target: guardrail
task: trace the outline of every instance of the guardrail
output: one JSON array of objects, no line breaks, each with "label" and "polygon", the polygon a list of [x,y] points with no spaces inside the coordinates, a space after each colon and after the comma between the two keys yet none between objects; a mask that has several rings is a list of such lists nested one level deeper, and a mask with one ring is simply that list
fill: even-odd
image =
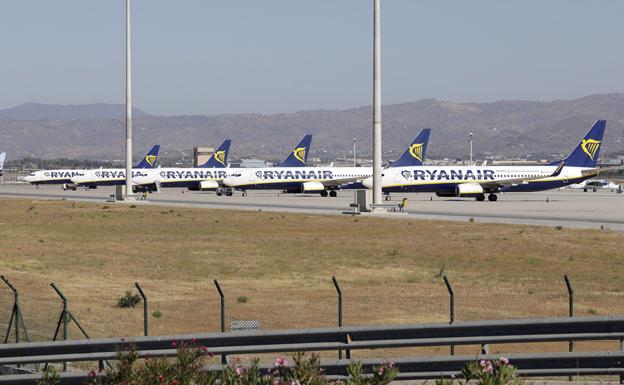
[{"label": "guardrail", "polygon": [[[39,363],[113,360],[117,351],[134,348],[140,356],[175,356],[173,342],[182,343],[195,339],[196,343],[208,347],[212,353],[221,355],[236,354],[282,353],[302,351],[355,351],[363,349],[496,344],[501,343],[518,343],[601,340],[624,340],[624,316],[605,317],[553,318],[495,321],[458,322],[451,324],[434,324],[352,327],[274,331],[256,331],[233,333],[215,333],[191,336],[141,337],[122,339],[77,340],[13,344],[0,346],[0,365],[19,365]],[[531,355],[511,355],[512,363],[518,367],[520,374],[528,376],[561,376],[599,374],[613,374],[624,375],[624,352],[566,352]],[[458,373],[466,362],[476,360],[476,356],[451,356],[431,358],[417,357],[399,359],[395,361],[400,371],[400,379],[416,379],[437,378]],[[323,366],[328,376],[343,376],[350,360],[324,361]],[[0,376],[0,383],[32,384],[36,382],[37,375],[25,376]],[[84,374],[63,374],[62,384],[72,384],[79,376],[84,384]],[[378,364],[381,360],[362,360],[363,364],[370,366]],[[207,369],[218,370],[223,366],[216,366]]]}]

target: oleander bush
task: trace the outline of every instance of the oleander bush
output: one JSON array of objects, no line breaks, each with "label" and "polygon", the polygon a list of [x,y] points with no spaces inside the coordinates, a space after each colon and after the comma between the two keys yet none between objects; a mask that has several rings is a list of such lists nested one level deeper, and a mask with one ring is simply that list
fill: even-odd
[{"label": "oleander bush", "polygon": [[[87,385],[387,385],[396,378],[398,372],[392,363],[386,363],[373,368],[373,372],[367,374],[360,363],[353,363],[348,369],[348,379],[344,381],[328,381],[324,375],[320,365],[320,358],[316,355],[294,354],[291,365],[286,358],[277,358],[269,370],[260,370],[258,359],[252,359],[245,364],[238,360],[228,365],[220,372],[211,372],[203,370],[207,359],[213,356],[207,348],[198,346],[195,341],[189,344],[174,344],[177,352],[176,358],[154,357],[140,359],[137,351],[118,352],[114,366],[102,373],[91,372]],[[53,371],[40,380],[39,385],[58,385],[58,375]]]},{"label": "oleander bush", "polygon": [[517,376],[517,371],[515,367],[509,363],[508,358],[502,357],[495,361],[483,360],[468,363],[462,370],[461,374],[458,378],[444,379],[436,380],[436,385],[452,385],[455,381],[462,385],[492,385],[520,385],[521,383]]}]

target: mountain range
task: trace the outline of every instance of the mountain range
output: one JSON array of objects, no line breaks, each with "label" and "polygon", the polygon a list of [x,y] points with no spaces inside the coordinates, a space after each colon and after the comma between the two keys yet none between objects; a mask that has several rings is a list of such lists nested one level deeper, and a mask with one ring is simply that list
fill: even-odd
[{"label": "mountain range", "polygon": [[[476,159],[488,156],[555,158],[569,152],[596,119],[608,119],[602,153],[624,153],[624,94],[592,94],[579,99],[544,102],[508,100],[488,103],[461,103],[430,99],[384,106],[382,115],[384,158],[393,160],[423,127],[432,127],[428,156],[432,158],[467,158],[469,132],[474,132],[474,148]],[[358,139],[358,156],[368,157],[371,153],[372,129],[372,108],[368,106],[346,110],[313,110],[282,114],[261,114],[255,113],[212,115],[162,116],[151,115],[138,109],[133,110],[135,152],[140,155],[152,144],[161,143],[163,155],[173,157],[189,152],[194,146],[217,145],[225,138],[232,138],[231,158],[255,157],[271,160],[282,159],[305,133],[315,134],[311,155],[328,160],[343,156],[350,157],[353,137]],[[125,106],[112,104],[58,105],[28,103],[0,111],[0,150],[7,151],[10,158],[34,157],[47,158],[89,158],[101,160],[122,159],[125,140]]]}]

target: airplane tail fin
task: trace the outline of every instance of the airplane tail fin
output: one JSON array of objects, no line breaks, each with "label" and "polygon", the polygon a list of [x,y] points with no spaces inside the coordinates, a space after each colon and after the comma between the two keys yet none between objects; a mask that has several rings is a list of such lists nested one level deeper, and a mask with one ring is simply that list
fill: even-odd
[{"label": "airplane tail fin", "polygon": [[202,168],[223,168],[227,167],[227,161],[231,140],[227,138],[217,149],[211,157],[203,164],[198,166]]},{"label": "airplane tail fin", "polygon": [[154,145],[139,164],[137,164],[135,168],[144,168],[142,169],[150,168],[154,168],[155,163],[156,163],[160,147],[160,145]]},{"label": "airplane tail fin", "polygon": [[4,163],[6,157],[6,153],[5,152],[1,152],[3,153],[0,153],[0,176],[2,176],[3,175]]},{"label": "airplane tail fin", "polygon": [[565,160],[565,165],[572,167],[583,167],[592,168],[596,167],[606,125],[606,120],[597,120],[592,127],[586,134],[581,141],[568,157]]},{"label": "airplane tail fin", "polygon": [[287,158],[281,163],[276,165],[276,167],[305,167],[307,164],[308,155],[312,140],[312,135],[309,134],[304,136],[304,137]]},{"label": "airplane tail fin", "polygon": [[426,155],[426,151],[431,130],[431,129],[425,127],[401,155],[399,159],[391,163],[388,167],[397,167],[418,166],[422,165]]}]

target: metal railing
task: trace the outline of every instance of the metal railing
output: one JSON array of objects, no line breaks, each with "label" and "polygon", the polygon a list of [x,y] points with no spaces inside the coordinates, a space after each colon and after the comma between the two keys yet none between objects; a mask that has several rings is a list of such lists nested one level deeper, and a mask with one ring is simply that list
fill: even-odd
[{"label": "metal railing", "polygon": [[[140,357],[155,356],[175,356],[177,352],[172,343],[194,343],[208,347],[212,353],[221,355],[327,351],[404,348],[409,347],[475,345],[513,343],[620,340],[624,338],[624,316],[602,317],[555,318],[485,321],[363,327],[345,327],[314,329],[300,329],[261,332],[257,331],[220,333],[158,337],[115,338],[109,339],[9,344],[0,346],[0,365],[19,365],[39,363],[51,363],[112,360],[119,351],[134,349]],[[518,354],[509,356],[511,362],[524,376],[554,376],[624,374],[624,352],[564,352],[560,353]],[[401,358],[394,361],[400,371],[400,379],[425,379],[458,374],[465,363],[477,359],[477,356],[415,357]],[[322,366],[328,376],[344,376],[350,359],[333,361],[324,361]],[[28,376],[0,376],[0,384],[21,379],[35,381],[38,375]],[[380,359],[361,360],[365,367],[381,363]],[[75,376],[63,374],[63,384],[73,383]],[[219,370],[224,366],[218,365],[206,369]],[[495,358],[485,354],[480,359]]]}]

